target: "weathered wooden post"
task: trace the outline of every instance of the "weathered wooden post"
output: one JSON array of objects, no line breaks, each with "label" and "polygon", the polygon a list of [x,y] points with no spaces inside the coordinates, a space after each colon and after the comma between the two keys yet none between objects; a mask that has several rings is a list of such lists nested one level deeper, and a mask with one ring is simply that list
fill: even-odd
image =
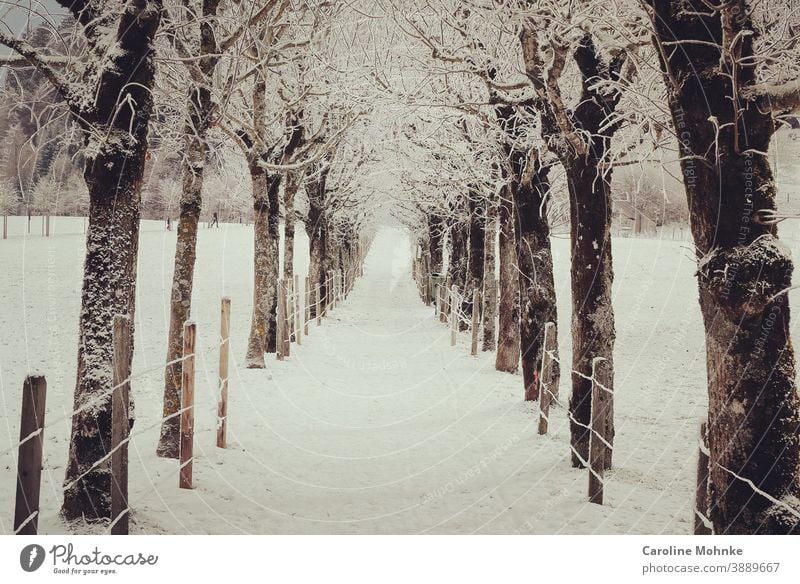
[{"label": "weathered wooden post", "polygon": [[432,302],[432,278],[430,273],[426,271],[424,278],[424,300],[426,306],[431,306]]},{"label": "weathered wooden post", "polygon": [[226,440],[228,409],[228,402],[229,352],[230,346],[229,342],[230,330],[230,309],[231,301],[229,297],[223,297],[221,301],[220,338],[219,369],[219,383],[217,434],[217,447],[222,448],[226,448]]},{"label": "weathered wooden post", "polygon": [[310,280],[308,276],[306,276],[304,282],[305,303],[304,320],[304,333],[307,337],[309,334],[309,323],[311,319],[311,299]]},{"label": "weathered wooden post", "polygon": [[550,406],[556,393],[552,386],[552,368],[553,360],[552,355],[555,349],[555,343],[556,339],[555,330],[555,323],[549,322],[545,324],[543,344],[542,358],[539,381],[540,386],[539,393],[539,412],[538,434],[542,435],[547,434],[549,417]]},{"label": "weathered wooden post", "polygon": [[471,332],[472,337],[471,342],[471,356],[477,356],[478,336],[480,325],[480,293],[477,289],[473,292]]},{"label": "weathered wooden post", "polygon": [[278,294],[276,320],[276,360],[283,360],[285,355],[285,345],[284,341],[285,335],[284,329],[286,324],[286,290],[282,279],[278,281],[277,290]]},{"label": "weathered wooden post", "polygon": [[458,306],[459,302],[458,297],[458,286],[453,285],[449,296],[450,312],[451,345],[451,346],[455,346],[456,342],[456,336],[458,328]]},{"label": "weathered wooden post", "polygon": [[610,392],[610,368],[609,363],[604,357],[595,357],[592,362],[592,394],[589,463],[590,468],[588,493],[590,502],[603,505],[603,481],[605,469],[609,467],[607,462],[609,427],[608,415],[613,396]]},{"label": "weathered wooden post", "polygon": [[180,445],[180,467],[179,488],[191,490],[193,481],[193,441],[194,419],[194,394],[196,325],[192,322],[185,322],[183,332],[183,353],[181,387]]},{"label": "weathered wooden post", "polygon": [[333,284],[333,274],[332,270],[327,271],[328,276],[326,282],[325,307],[323,312],[324,316],[328,316],[330,312],[335,306],[335,293],[333,289],[334,285]]},{"label": "weathered wooden post", "polygon": [[295,339],[298,345],[302,345],[302,335],[303,333],[301,325],[301,320],[302,316],[300,299],[299,276],[294,274],[294,319]]},{"label": "weathered wooden post", "polygon": [[128,453],[130,369],[131,356],[130,351],[130,317],[118,314],[114,319],[113,328],[113,356],[112,369],[113,373],[112,414],[112,442],[111,473],[112,477],[111,494],[111,525],[110,534],[115,535],[127,535],[129,531],[128,482]]},{"label": "weathered wooden post", "polygon": [[694,535],[710,535],[714,532],[708,518],[709,498],[708,486],[709,476],[709,452],[707,442],[707,427],[706,422],[701,422],[698,454],[694,517]]},{"label": "weathered wooden post", "polygon": [[292,308],[294,304],[294,278],[284,279],[286,290],[286,297],[287,309],[285,313],[287,322],[286,326],[285,335],[289,340],[289,342],[294,341],[295,336],[293,310]]},{"label": "weathered wooden post", "polygon": [[316,286],[316,311],[315,309],[316,317],[316,322],[317,326],[321,326],[321,312],[322,308],[321,299],[321,291],[320,286],[318,283]]},{"label": "weathered wooden post", "polygon": [[8,232],[7,226],[8,222],[8,218],[7,214],[4,214],[3,221],[3,239],[7,239],[7,230]]},{"label": "weathered wooden post", "polygon": [[43,375],[32,375],[25,378],[23,389],[18,454],[14,525],[14,533],[18,535],[36,535],[38,531],[38,522],[41,476],[46,394],[46,381]]},{"label": "weathered wooden post", "polygon": [[291,331],[294,320],[292,308],[293,304],[291,289],[292,283],[289,279],[289,289],[284,292],[284,308],[283,312],[284,318],[283,335],[284,349],[284,357],[290,356],[291,350]]}]

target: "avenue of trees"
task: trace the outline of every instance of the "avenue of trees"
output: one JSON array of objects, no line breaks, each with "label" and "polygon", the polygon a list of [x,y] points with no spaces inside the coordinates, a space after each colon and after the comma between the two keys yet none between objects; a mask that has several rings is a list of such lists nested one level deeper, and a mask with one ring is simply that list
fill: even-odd
[{"label": "avenue of trees", "polygon": [[[592,359],[605,357],[613,384],[615,325],[611,236],[614,197],[637,192],[660,223],[688,216],[697,260],[697,282],[706,340],[708,371],[709,516],[716,533],[792,533],[800,530],[800,415],[788,296],[794,266],[774,222],[777,190],[767,152],[777,128],[800,113],[800,9],[782,0],[516,0],[434,1],[217,0],[59,0],[60,11],[38,14],[37,24],[23,33],[0,27],[3,105],[0,109],[0,211],[88,214],[72,429],[63,510],[67,519],[109,517],[109,465],[98,463],[110,445],[112,325],[115,314],[134,315],[139,227],[142,215],[175,218],[177,230],[159,456],[177,458],[183,323],[190,319],[198,226],[213,211],[228,220],[254,222],[254,302],[245,364],[263,369],[265,354],[276,351],[277,280],[293,276],[292,253],[295,230],[302,227],[310,239],[310,285],[324,285],[328,271],[346,267],[368,227],[390,212],[410,229],[429,273],[442,273],[463,295],[463,313],[481,310],[484,351],[495,351],[497,370],[521,373],[520,396],[537,401],[542,387],[568,386],[572,465],[582,467],[588,460]],[[557,321],[551,234],[566,230],[570,240],[571,329],[557,331],[558,343],[571,343],[571,361],[551,368],[551,379],[539,379],[545,323]],[[678,170],[670,192],[647,176],[654,167]],[[681,182],[687,207],[658,203]],[[279,253],[281,224],[287,245],[282,274]],[[478,289],[482,306],[470,305]]]}]

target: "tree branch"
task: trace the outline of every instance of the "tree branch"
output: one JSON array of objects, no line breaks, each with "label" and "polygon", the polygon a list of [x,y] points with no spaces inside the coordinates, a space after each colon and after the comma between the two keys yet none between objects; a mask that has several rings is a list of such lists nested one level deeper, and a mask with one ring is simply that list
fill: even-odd
[{"label": "tree branch", "polygon": [[14,50],[26,61],[48,79],[65,101],[73,112],[79,114],[86,113],[81,110],[79,99],[71,87],[69,82],[48,62],[48,58],[40,53],[39,51],[23,39],[12,37],[1,31],[0,32],[0,43]]},{"label": "tree branch", "polygon": [[751,86],[742,89],[740,93],[745,99],[756,102],[757,106],[763,111],[767,111],[779,113],[788,113],[795,114],[800,113],[800,79],[796,79],[788,82],[777,84],[763,84]]}]

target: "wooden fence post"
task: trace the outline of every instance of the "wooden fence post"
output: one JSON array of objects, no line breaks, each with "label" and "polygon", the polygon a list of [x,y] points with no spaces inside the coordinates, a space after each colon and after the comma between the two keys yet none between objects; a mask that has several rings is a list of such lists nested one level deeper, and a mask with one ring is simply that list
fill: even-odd
[{"label": "wooden fence post", "polygon": [[327,273],[326,288],[325,300],[323,312],[323,316],[328,316],[331,310],[335,308],[334,301],[335,297],[333,291],[333,272],[329,270]]},{"label": "wooden fence post", "polygon": [[229,360],[230,310],[231,301],[229,297],[222,297],[221,304],[220,339],[219,368],[219,389],[217,431],[217,447],[222,448],[226,448],[226,440],[228,409],[228,392]]},{"label": "wooden fence post", "polygon": [[277,285],[277,300],[276,323],[276,360],[283,360],[285,348],[284,339],[285,336],[284,329],[286,322],[286,317],[285,313],[286,307],[286,290],[282,278]]},{"label": "wooden fence post", "polygon": [[608,466],[607,462],[609,427],[608,415],[613,396],[609,391],[610,387],[610,365],[607,359],[600,357],[595,357],[592,362],[592,393],[589,459],[590,472],[589,477],[589,502],[603,505],[603,483],[604,471]]},{"label": "wooden fence post", "polygon": [[706,523],[708,519],[709,497],[708,489],[709,473],[709,454],[707,440],[706,422],[702,422],[700,429],[700,437],[698,453],[694,517],[694,535],[711,535],[713,532]]},{"label": "wooden fence post", "polygon": [[309,336],[309,322],[311,319],[311,299],[310,280],[308,276],[306,276],[304,282],[305,303],[304,318],[304,332],[305,336]]},{"label": "wooden fence post", "polygon": [[127,535],[129,531],[128,486],[128,457],[130,364],[131,360],[130,349],[130,317],[116,314],[113,325],[113,358],[112,369],[113,373],[112,414],[111,503],[111,535]]},{"label": "wooden fence post", "polygon": [[284,279],[286,287],[286,298],[287,306],[286,315],[287,323],[285,336],[289,339],[289,343],[295,339],[295,326],[294,328],[295,321],[293,315],[295,284],[294,278]]},{"label": "wooden fence post", "polygon": [[294,321],[292,311],[293,302],[292,297],[292,281],[289,279],[288,288],[284,292],[284,320],[283,331],[284,353],[284,357],[290,356],[291,350],[291,330]]},{"label": "wooden fence post", "polygon": [[449,298],[450,312],[451,344],[451,346],[455,346],[456,342],[456,336],[458,328],[458,286],[453,284]]},{"label": "wooden fence post", "polygon": [[425,306],[431,306],[432,302],[432,278],[430,273],[426,272],[424,276],[424,296]]},{"label": "wooden fence post", "polygon": [[321,289],[319,283],[316,286],[316,309],[315,314],[316,312],[316,322],[317,326],[321,326]]},{"label": "wooden fence post", "polygon": [[180,444],[180,467],[179,488],[191,490],[193,481],[193,441],[194,419],[194,394],[196,325],[192,322],[185,322],[183,332],[183,354],[181,388]]},{"label": "wooden fence post", "polygon": [[[298,345],[302,345],[302,335],[303,333],[301,323],[302,314],[301,311],[301,299],[299,283],[299,276],[294,274],[294,289],[295,287],[294,295],[294,317],[295,339]],[[306,309],[303,305],[303,311]]]},{"label": "wooden fence post", "polygon": [[18,450],[17,476],[14,525],[14,533],[20,535],[36,535],[38,531],[38,522],[45,408],[46,396],[46,381],[43,375],[26,376],[23,387],[19,445]]},{"label": "wooden fence post", "polygon": [[7,214],[4,214],[3,221],[3,239],[7,239],[7,231],[8,218]]},{"label": "wooden fence post", "polygon": [[556,339],[555,330],[555,323],[547,321],[544,331],[542,358],[539,381],[540,386],[539,391],[539,407],[540,411],[538,429],[538,434],[542,435],[547,434],[550,406],[556,393],[551,386],[552,378],[552,367],[553,359],[551,354],[555,349],[555,343]]},{"label": "wooden fence post", "polygon": [[472,327],[471,334],[472,336],[471,353],[472,357],[477,355],[478,340],[478,336],[480,325],[480,293],[477,289],[473,291],[472,314],[472,321],[471,325]]}]

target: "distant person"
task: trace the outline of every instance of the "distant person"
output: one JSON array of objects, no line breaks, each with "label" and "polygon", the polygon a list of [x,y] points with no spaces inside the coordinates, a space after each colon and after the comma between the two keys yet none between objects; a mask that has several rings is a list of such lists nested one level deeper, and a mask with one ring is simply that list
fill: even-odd
[{"label": "distant person", "polygon": [[212,218],[211,226],[209,227],[213,227],[216,225],[219,229],[219,225],[218,216],[217,212],[214,212]]}]

